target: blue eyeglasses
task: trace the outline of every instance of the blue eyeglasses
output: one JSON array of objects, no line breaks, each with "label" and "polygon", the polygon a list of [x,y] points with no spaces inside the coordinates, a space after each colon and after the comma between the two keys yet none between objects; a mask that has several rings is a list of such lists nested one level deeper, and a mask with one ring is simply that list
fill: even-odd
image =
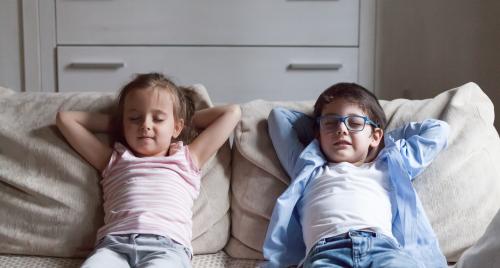
[{"label": "blue eyeglasses", "polygon": [[354,115],[341,116],[337,115],[325,115],[317,118],[317,122],[322,130],[329,131],[335,131],[338,125],[338,122],[342,122],[350,132],[357,132],[362,131],[367,123],[379,129],[379,125],[370,119],[366,116]]}]

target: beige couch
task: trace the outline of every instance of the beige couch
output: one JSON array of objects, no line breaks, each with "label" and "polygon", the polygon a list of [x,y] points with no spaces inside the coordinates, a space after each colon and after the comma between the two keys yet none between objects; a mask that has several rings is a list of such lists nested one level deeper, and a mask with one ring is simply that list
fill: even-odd
[{"label": "beige couch", "polygon": [[[105,112],[110,110],[114,96],[109,93],[17,93],[0,87],[0,267],[77,267],[92,248],[97,228],[103,223],[98,173],[77,155],[64,140],[54,125],[55,115],[58,110],[84,110]],[[500,140],[493,124],[493,105],[477,85],[470,83],[461,87],[446,91],[432,99],[381,101],[389,120],[388,128],[394,128],[408,121],[421,120],[428,117],[439,118],[448,122],[452,129],[448,147],[414,183],[448,260],[454,262],[460,260],[459,267],[478,267],[491,252],[500,252],[500,245],[486,236],[480,239],[489,223],[488,234],[500,235],[500,215],[492,221],[500,206]],[[279,105],[311,113],[312,102],[273,102],[257,100],[242,105],[242,120],[236,129],[232,148],[227,144],[204,166],[201,193],[194,206],[193,246],[195,254],[193,267],[256,267],[262,258],[261,247],[275,200],[286,187],[289,179],[280,166],[267,133],[266,117],[272,108]],[[204,86],[195,85],[196,108],[202,108],[212,105]],[[493,264],[500,266],[498,258]]]}]

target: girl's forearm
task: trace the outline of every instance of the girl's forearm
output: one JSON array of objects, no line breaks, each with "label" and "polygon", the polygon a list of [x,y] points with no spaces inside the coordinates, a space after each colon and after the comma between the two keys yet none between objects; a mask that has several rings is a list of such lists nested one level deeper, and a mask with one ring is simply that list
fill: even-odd
[{"label": "girl's forearm", "polygon": [[94,132],[104,132],[109,131],[110,116],[99,114],[94,114],[83,112],[64,111],[58,113],[56,119],[56,125],[71,146],[93,166],[99,171],[103,171],[107,164],[112,153],[111,147],[103,143],[95,136]]},{"label": "girl's forearm", "polygon": [[233,113],[237,110],[239,113],[239,106],[232,104],[230,105],[226,105],[213,107],[197,111],[194,115],[192,119],[192,123],[194,127],[204,129],[215,121],[224,114],[228,114]]},{"label": "girl's forearm", "polygon": [[200,169],[210,157],[217,152],[217,150],[221,147],[231,134],[234,128],[240,119],[241,117],[241,111],[239,105],[226,105],[224,106],[214,107],[197,112],[193,117],[193,126],[203,129],[195,139],[188,145],[192,156],[195,163],[196,163]]},{"label": "girl's forearm", "polygon": [[111,116],[106,114],[96,113],[92,113],[76,111],[66,111],[58,113],[60,114],[58,115],[66,120],[72,121],[82,126],[88,130],[92,132],[109,132],[111,128],[110,124],[111,122]]}]

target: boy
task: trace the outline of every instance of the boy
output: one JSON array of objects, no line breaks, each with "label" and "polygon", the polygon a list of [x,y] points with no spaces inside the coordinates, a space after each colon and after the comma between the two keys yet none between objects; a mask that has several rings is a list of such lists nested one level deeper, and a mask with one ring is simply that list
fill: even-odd
[{"label": "boy", "polygon": [[383,110],[375,96],[363,87],[350,83],[340,83],[330,87],[320,95],[314,106],[314,120],[301,113],[275,107],[268,119],[270,136],[281,163],[292,180],[287,189],[277,200],[263,247],[264,255],[269,261],[269,266],[278,267],[301,264],[305,267],[446,267],[446,261],[439,248],[438,242],[412,185],[411,180],[423,171],[447,144],[448,126],[445,122],[437,120],[426,120],[420,123],[410,123],[383,136],[386,120]]}]

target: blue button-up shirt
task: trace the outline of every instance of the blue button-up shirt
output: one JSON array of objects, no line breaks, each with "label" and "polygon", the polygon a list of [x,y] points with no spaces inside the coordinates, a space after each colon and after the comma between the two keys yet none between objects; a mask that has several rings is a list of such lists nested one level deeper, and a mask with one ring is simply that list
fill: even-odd
[{"label": "blue button-up shirt", "polygon": [[[445,121],[429,119],[419,123],[410,123],[386,134],[384,140],[385,146],[379,153],[377,157],[379,161],[387,161],[389,176],[392,189],[390,197],[392,213],[392,231],[394,236],[402,246],[404,250],[427,267],[447,267],[446,260],[440,250],[437,239],[411,182],[419,174],[428,166],[441,150],[446,147],[449,127]],[[270,114],[268,120],[269,133],[279,159],[283,167],[292,179],[288,187],[277,200],[272,215],[264,243],[263,251],[269,267],[285,267],[301,263],[306,255],[306,248],[303,238],[299,211],[297,206],[309,181],[317,177],[321,168],[327,161],[320,148],[319,141],[314,138],[314,120],[302,113],[281,108],[275,108]]]}]

